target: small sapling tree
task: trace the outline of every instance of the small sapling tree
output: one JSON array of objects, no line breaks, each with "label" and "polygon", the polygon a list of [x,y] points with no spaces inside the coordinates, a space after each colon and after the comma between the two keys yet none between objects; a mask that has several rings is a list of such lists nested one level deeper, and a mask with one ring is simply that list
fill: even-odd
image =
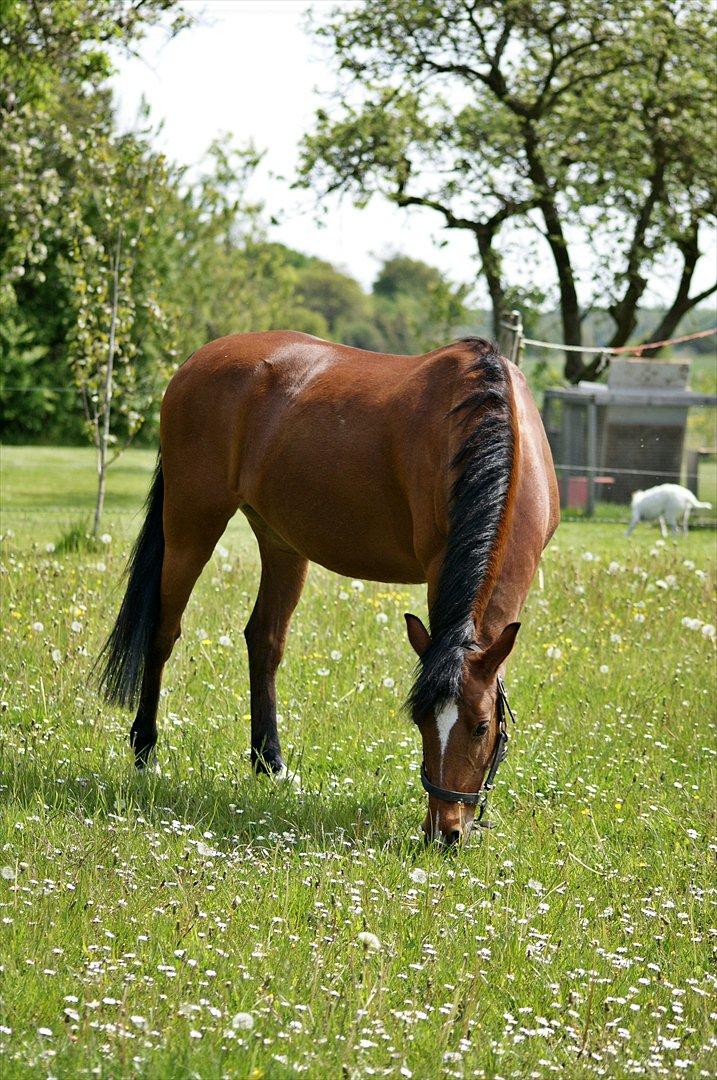
[{"label": "small sapling tree", "polygon": [[71,211],[72,238],[66,267],[75,309],[71,362],[73,377],[82,400],[87,428],[96,452],[97,488],[92,534],[97,537],[104,507],[108,469],[136,436],[156,400],[174,354],[173,321],[156,301],[159,285],[156,254],[152,247],[161,239],[155,205],[166,185],[167,165],[162,157],[149,151],[141,139],[130,135],[119,138],[88,138],[86,144],[87,184]]}]

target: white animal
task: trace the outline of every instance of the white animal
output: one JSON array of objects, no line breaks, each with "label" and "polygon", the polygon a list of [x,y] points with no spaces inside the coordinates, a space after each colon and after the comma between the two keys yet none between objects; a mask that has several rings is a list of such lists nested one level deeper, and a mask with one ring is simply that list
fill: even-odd
[{"label": "white animal", "polygon": [[666,524],[669,524],[673,532],[678,532],[681,524],[682,531],[686,533],[688,529],[688,519],[693,508],[711,509],[712,503],[699,501],[691,491],[679,485],[667,483],[642,491],[638,490],[632,494],[631,520],[625,535],[629,536],[640,521],[652,521],[659,519],[662,535],[667,536]]}]

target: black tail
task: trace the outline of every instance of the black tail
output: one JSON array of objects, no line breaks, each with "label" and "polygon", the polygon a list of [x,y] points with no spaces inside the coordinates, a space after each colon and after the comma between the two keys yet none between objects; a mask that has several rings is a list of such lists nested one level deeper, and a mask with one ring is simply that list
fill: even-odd
[{"label": "black tail", "polygon": [[107,701],[128,708],[137,705],[145,667],[159,619],[161,574],[164,554],[163,505],[164,488],[161,457],[158,458],[152,484],[146,500],[146,517],[125,570],[127,588],[114,627],[97,661],[102,664],[100,680]]}]

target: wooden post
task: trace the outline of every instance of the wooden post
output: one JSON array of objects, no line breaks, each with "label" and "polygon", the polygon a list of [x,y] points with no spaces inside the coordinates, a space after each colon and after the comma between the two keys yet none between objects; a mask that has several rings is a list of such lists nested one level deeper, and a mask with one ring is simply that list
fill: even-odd
[{"label": "wooden post", "polygon": [[502,355],[517,365],[520,363],[520,352],[523,334],[522,319],[519,310],[513,310],[507,318],[501,322],[501,335],[499,344]]},{"label": "wooden post", "polygon": [[698,498],[699,459],[699,450],[688,450],[686,456],[686,487]]},{"label": "wooden post", "polygon": [[587,402],[587,494],[586,516],[590,517],[594,516],[595,502],[595,477],[597,469],[597,400],[593,394]]}]

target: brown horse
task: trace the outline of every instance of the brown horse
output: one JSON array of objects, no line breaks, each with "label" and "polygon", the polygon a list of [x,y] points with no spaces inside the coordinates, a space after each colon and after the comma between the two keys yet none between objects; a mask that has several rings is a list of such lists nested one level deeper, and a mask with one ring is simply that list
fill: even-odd
[{"label": "brown horse", "polygon": [[130,559],[126,595],[104,651],[103,681],[108,701],[139,706],[130,736],[137,766],[145,767],[157,740],[156,716],[163,668],[180,633],[180,621],[193,587],[232,515],[242,509],[258,539],[262,568],[258,598],[245,630],[250,669],[252,762],[256,771],[279,772],[283,767],[276,723],[275,675],[311,559],[340,574],[386,582],[427,583],[431,634],[415,615],[406,615],[408,637],[420,659],[409,705],[423,740],[423,784],[430,795],[425,834],[449,844],[465,837],[492,781],[504,748],[504,699],[500,677],[519,628],[518,617],[543,550],[559,521],[557,481],[541,421],[521,372],[481,339],[464,339],[421,356],[379,355],[289,331],[223,337],[202,347],[172,377],[161,408],[161,454],[148,500],[146,518]]}]

